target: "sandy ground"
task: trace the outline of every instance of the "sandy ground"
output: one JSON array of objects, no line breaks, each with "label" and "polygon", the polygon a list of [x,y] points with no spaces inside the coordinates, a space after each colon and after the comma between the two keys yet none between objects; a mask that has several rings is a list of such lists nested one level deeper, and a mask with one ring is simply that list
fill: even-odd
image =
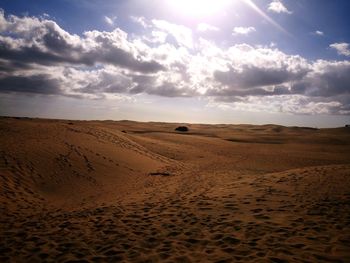
[{"label": "sandy ground", "polygon": [[7,262],[350,262],[350,129],[316,129],[267,125],[262,126],[244,125],[211,125],[185,124],[191,129],[188,133],[174,132],[175,127],[184,124],[166,123],[142,123],[127,121],[79,121],[14,118],[0,118],[0,262]]}]

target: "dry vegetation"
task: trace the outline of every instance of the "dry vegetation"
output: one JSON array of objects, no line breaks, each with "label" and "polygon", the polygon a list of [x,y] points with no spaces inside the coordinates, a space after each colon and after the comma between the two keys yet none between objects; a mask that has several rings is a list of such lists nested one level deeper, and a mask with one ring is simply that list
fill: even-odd
[{"label": "dry vegetation", "polygon": [[262,126],[244,125],[210,125],[188,124],[189,132],[179,133],[173,129],[184,124],[99,121],[76,121],[0,118],[0,197],[1,202],[0,221],[0,262],[119,262],[350,262],[350,128],[316,129],[267,125]]}]

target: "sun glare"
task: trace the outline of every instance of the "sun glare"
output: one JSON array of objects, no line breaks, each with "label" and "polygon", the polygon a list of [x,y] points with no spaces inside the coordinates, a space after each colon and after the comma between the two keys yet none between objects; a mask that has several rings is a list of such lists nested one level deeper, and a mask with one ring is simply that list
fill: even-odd
[{"label": "sun glare", "polygon": [[226,6],[230,3],[230,0],[169,0],[170,7],[175,11],[179,13],[191,16],[199,17],[206,16],[210,16],[224,10]]}]

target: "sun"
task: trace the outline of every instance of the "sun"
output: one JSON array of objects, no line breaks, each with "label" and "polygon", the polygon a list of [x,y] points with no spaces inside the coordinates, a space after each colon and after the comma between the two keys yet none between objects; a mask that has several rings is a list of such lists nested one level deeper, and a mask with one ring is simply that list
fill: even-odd
[{"label": "sun", "polygon": [[190,16],[199,17],[207,16],[211,16],[216,14],[224,10],[232,0],[178,0],[168,0],[170,6],[175,12]]}]

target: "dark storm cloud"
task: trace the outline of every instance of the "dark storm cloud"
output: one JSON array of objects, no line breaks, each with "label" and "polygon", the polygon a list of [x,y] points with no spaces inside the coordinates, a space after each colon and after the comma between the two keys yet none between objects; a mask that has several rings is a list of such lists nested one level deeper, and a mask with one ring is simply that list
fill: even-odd
[{"label": "dark storm cloud", "polygon": [[26,76],[11,76],[0,78],[0,91],[5,93],[16,92],[30,93],[41,94],[61,94],[61,91],[59,87],[60,84],[58,80],[50,78],[50,76],[43,74],[38,75]]},{"label": "dark storm cloud", "polygon": [[306,94],[310,96],[330,97],[338,95],[346,94],[350,94],[350,62],[330,62],[332,63],[323,62],[322,68],[320,72],[315,72],[313,76],[309,79],[309,83],[305,83]]},{"label": "dark storm cloud", "polygon": [[123,75],[117,74],[113,74],[105,72],[101,72],[96,78],[96,79],[97,80],[88,82],[86,86],[82,85],[84,87],[80,89],[79,88],[79,92],[92,94],[105,92],[103,93],[123,93],[127,92],[127,90],[133,86],[133,83],[131,79]]},{"label": "dark storm cloud", "polygon": [[31,67],[31,65],[26,63],[16,61],[0,60],[0,72],[7,73],[15,72],[17,70],[23,70],[30,69]]},{"label": "dark storm cloud", "polygon": [[[68,62],[72,63],[77,62],[74,59],[46,52],[43,52],[40,48],[36,47],[20,47],[20,49],[12,49],[8,47],[0,40],[0,58],[19,64],[20,63],[34,63],[48,66],[50,65],[54,65],[58,63]],[[10,70],[12,69],[7,69]]]},{"label": "dark storm cloud", "polygon": [[279,95],[294,94],[287,88],[289,87],[281,86],[277,86],[270,90],[269,90],[262,88],[239,89],[232,89],[228,88],[224,89],[213,89],[208,91],[206,95],[212,96],[216,96],[228,98],[234,98],[234,96],[238,96],[242,97],[247,96],[264,96]]},{"label": "dark storm cloud", "polygon": [[138,94],[146,91],[150,89],[157,84],[155,84],[156,80],[156,77],[152,76],[144,75],[137,75],[133,74],[129,77],[131,77],[133,81],[136,85],[128,91],[132,94]]},{"label": "dark storm cloud", "polygon": [[121,49],[115,48],[108,49],[103,49],[99,52],[97,51],[93,53],[84,56],[82,60],[93,61],[98,61],[102,63],[107,63],[127,68],[134,71],[146,73],[151,73],[163,70],[166,70],[162,65],[155,61],[139,61],[132,56],[127,52]]},{"label": "dark storm cloud", "polygon": [[337,62],[319,61],[314,64],[314,70],[306,76],[299,81],[293,82],[291,86],[291,93],[296,94],[303,94],[309,97],[317,97],[328,98],[337,97],[339,100],[339,95],[350,95],[350,62],[344,61]]},{"label": "dark storm cloud", "polygon": [[[208,91],[208,95],[223,96],[265,96],[291,94],[300,94],[315,97],[332,97],[341,94],[350,94],[350,62],[337,62],[319,61],[312,66],[311,69],[302,69],[298,72],[291,72],[286,69],[275,69],[247,66],[238,71],[233,69],[226,71],[214,71],[214,79],[223,85],[219,88],[215,88]],[[269,90],[264,87],[271,87]]]},{"label": "dark storm cloud", "polygon": [[[290,81],[300,80],[304,76],[307,74],[307,70],[304,69],[297,73],[289,71],[285,68],[266,68],[249,65],[250,66],[244,66],[238,70],[231,68],[227,71],[214,71],[214,78],[222,84],[229,87],[233,89],[237,88],[240,89],[249,89],[257,87],[269,86],[274,85],[278,85]],[[251,89],[254,90],[260,90],[258,89]]]},{"label": "dark storm cloud", "polygon": [[181,88],[176,85],[176,84],[168,82],[163,82],[161,85],[150,88],[152,89],[147,89],[146,93],[153,95],[157,95],[167,97],[189,97],[197,95],[195,92],[191,92],[191,90],[185,88]]}]

